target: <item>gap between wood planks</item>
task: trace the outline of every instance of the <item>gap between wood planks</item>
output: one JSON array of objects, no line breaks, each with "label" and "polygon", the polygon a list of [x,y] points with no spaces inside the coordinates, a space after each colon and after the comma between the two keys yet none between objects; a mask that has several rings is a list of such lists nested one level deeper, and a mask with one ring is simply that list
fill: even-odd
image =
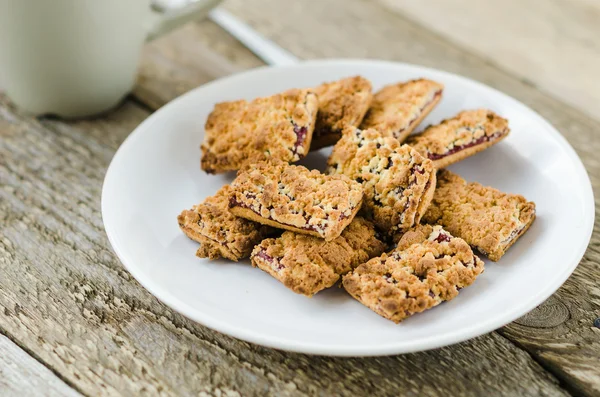
[{"label": "gap between wood planks", "polygon": [[[262,33],[268,36],[277,37],[278,41],[282,42],[285,47],[301,57],[306,55],[319,57],[319,51],[312,48],[307,50],[305,45],[286,41],[286,36],[275,35],[273,31],[270,31],[260,24],[261,21],[260,16],[246,13],[252,7],[245,9],[243,3],[238,1],[237,4],[233,2],[227,4],[234,4],[230,8],[234,13],[237,11],[240,18],[249,20],[251,24],[259,24],[255,27],[262,29]],[[443,45],[453,49],[457,52],[465,53],[464,49],[452,43],[448,43],[448,40],[440,35],[423,28],[422,25],[404,17],[398,16],[394,17],[400,19],[407,25],[411,25],[417,30],[427,30],[427,34],[432,37]],[[530,82],[514,76],[509,72],[500,66],[477,55],[470,54],[467,56],[473,58],[485,63],[488,68],[494,69],[509,78],[522,84],[535,88]],[[524,348],[537,362],[545,363],[544,367],[552,373],[560,375],[559,377],[565,385],[570,385],[569,381],[564,376],[564,372],[565,368],[561,368],[557,371],[554,365],[543,359],[537,354],[533,354],[530,349]],[[550,95],[541,93],[543,96],[551,101],[556,102],[555,105],[560,104],[564,111],[574,117],[579,116],[582,111],[575,109]],[[525,346],[516,340],[507,337],[505,332],[500,332],[499,334],[521,348]],[[582,389],[573,386],[569,389],[574,390],[582,391]],[[325,48],[334,48],[327,43],[323,43]],[[291,44],[297,46],[293,48],[284,44]],[[581,115],[585,119],[587,116]],[[569,139],[573,139],[572,135]]]},{"label": "gap between wood planks", "polygon": [[[68,347],[81,348],[83,342],[91,343],[92,350],[75,356],[79,361],[64,363],[41,350],[48,363],[74,376],[81,375],[82,366],[92,365],[93,370],[98,370],[94,344],[102,348],[101,336],[117,338],[126,348],[125,353],[137,350],[141,356],[135,366],[126,366],[125,371],[134,371],[132,378],[145,385],[149,378],[141,378],[135,367],[143,360],[148,364],[147,373],[156,375],[178,363],[171,355],[167,364],[151,360],[142,346],[148,343],[150,333],[169,338],[169,352],[178,354],[185,345],[185,366],[177,369],[183,373],[188,368],[195,373],[206,364],[195,357],[202,354],[202,361],[225,360],[235,356],[234,366],[251,369],[253,376],[261,376],[266,371],[276,376],[267,378],[275,391],[284,382],[291,382],[306,393],[317,387],[327,389],[325,385],[310,378],[340,383],[337,387],[348,392],[367,386],[380,391],[388,385],[405,386],[409,392],[417,387],[434,387],[439,384],[464,390],[465,384],[470,384],[473,389],[494,387],[481,374],[461,371],[473,357],[478,357],[477,371],[498,376],[508,374],[508,378],[496,380],[504,385],[504,390],[545,390],[560,394],[554,379],[525,354],[494,333],[450,348],[414,355],[368,359],[340,359],[289,354],[246,344],[202,328],[159,305],[122,269],[113,255],[109,256],[95,206],[91,215],[85,208],[90,205],[89,201],[64,203],[59,196],[52,201],[42,193],[35,201],[21,204],[30,209],[45,208],[47,219],[37,219],[36,214],[25,218],[33,231],[39,229],[42,238],[55,237],[49,244],[62,263],[38,257],[45,251],[33,249],[30,253],[16,252],[16,261],[39,261],[39,269],[50,267],[58,275],[67,272],[60,281],[55,277],[49,280],[37,279],[36,284],[50,288],[37,293],[35,304],[53,310],[47,314],[57,321],[54,331],[69,330],[68,338],[42,334],[46,340],[40,348],[67,349],[66,354],[78,352]],[[58,167],[48,164],[41,167],[41,175],[27,175],[33,182],[57,184],[53,191],[69,191],[75,196],[81,193],[95,200],[101,186],[89,187],[81,191],[75,190],[77,174],[89,175],[92,181],[97,181],[118,145],[125,137],[147,114],[129,101],[112,113],[98,120],[73,123],[44,120],[40,123],[7,113],[9,120],[26,128],[22,130],[7,130],[7,137],[30,137],[19,150],[26,155],[39,140],[50,146],[52,156],[59,154],[67,158]],[[51,306],[54,299],[65,299],[68,304],[80,309],[79,302],[68,301],[71,293],[84,300],[84,318],[71,318],[73,325],[63,323],[70,317],[54,310],[66,311],[72,309]],[[29,306],[29,312],[21,310],[19,325],[25,320],[30,328],[20,337],[27,338],[27,334],[41,336],[35,330],[40,319],[35,307]],[[187,379],[190,385],[180,384],[180,375],[166,371],[164,375],[172,378],[169,390],[198,388],[193,379]],[[78,328],[83,326],[99,328],[121,327],[118,336],[107,331],[96,334],[93,330],[80,335]],[[90,377],[78,380],[90,395],[100,386],[85,383]],[[63,239],[70,230],[81,235],[77,241]],[[68,171],[72,178],[54,178],[52,174],[59,171]],[[160,332],[165,324],[176,327],[177,334]],[[370,373],[379,374],[375,385],[369,377],[363,383],[360,378]],[[119,383],[117,378],[114,385],[119,390],[127,390],[129,383]],[[54,231],[55,217],[67,226]],[[36,278],[35,265],[31,273],[18,276]],[[462,380],[459,384],[451,385],[454,376]],[[511,379],[520,379],[528,384],[511,383]],[[114,303],[117,298],[126,299],[123,305]],[[211,368],[220,378],[227,374]],[[417,371],[405,381],[407,371]],[[114,359],[120,364],[123,357],[118,356]],[[439,386],[430,392],[438,394]],[[406,372],[403,377],[394,371]],[[104,377],[103,382],[116,378]],[[310,373],[309,378],[298,374]],[[149,322],[145,322],[141,316],[146,316]],[[100,324],[93,323],[98,317]],[[93,285],[93,291],[86,290]]]},{"label": "gap between wood planks", "polygon": [[[84,394],[81,390],[67,378],[57,371],[50,365],[49,365],[40,357],[36,353],[19,343],[20,342],[5,330],[0,327],[0,334],[6,338],[38,363],[51,372],[55,376],[65,384],[61,384],[59,383],[52,386],[56,388],[57,392],[67,395],[71,395]],[[50,379],[43,378],[44,382]],[[21,390],[22,393],[25,390]],[[45,391],[49,393],[49,390]]]},{"label": "gap between wood planks", "polygon": [[[170,99],[169,96],[177,95],[178,93],[186,91],[194,86],[194,84],[199,84],[199,79],[196,80],[196,83],[191,83],[187,82],[187,77],[180,80],[183,85],[177,87],[177,85],[171,85],[169,80],[167,79],[162,82],[163,86],[159,85],[155,88],[165,88],[166,91],[160,91],[159,94],[151,94],[154,96],[149,99],[156,102],[153,103],[160,105],[161,100],[165,99],[166,100]],[[186,65],[184,73],[179,73],[175,72],[175,77],[179,76],[180,77],[186,74],[189,76],[188,72],[193,72],[195,68],[193,61],[190,65]],[[142,100],[136,99],[135,102],[146,103]],[[180,66],[176,64],[172,64],[171,66],[179,68]],[[166,61],[164,57],[161,56],[157,58],[163,58],[162,61]],[[218,67],[214,70],[223,70]],[[511,340],[511,345],[516,343]],[[510,339],[503,336],[502,340],[503,339]],[[37,357],[35,358],[41,362]],[[540,361],[533,359],[537,362]],[[528,352],[528,354],[532,354]]]},{"label": "gap between wood planks", "polygon": [[534,354],[523,345],[517,341],[510,338],[506,336],[502,333],[501,328],[493,332],[502,337],[514,346],[519,349],[523,351],[534,361],[541,367],[546,371],[554,376],[554,378],[558,380],[559,386],[574,396],[582,395],[586,395],[586,390],[583,389],[574,384],[571,384],[561,371],[556,371],[553,366],[546,361],[541,359]]}]

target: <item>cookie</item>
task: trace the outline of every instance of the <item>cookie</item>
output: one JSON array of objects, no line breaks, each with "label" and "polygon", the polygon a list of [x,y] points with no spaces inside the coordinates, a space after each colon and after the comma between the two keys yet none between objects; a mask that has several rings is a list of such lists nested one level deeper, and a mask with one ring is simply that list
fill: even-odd
[{"label": "cookie", "polygon": [[438,184],[430,207],[423,218],[424,222],[441,225],[451,233],[463,239],[493,261],[498,261],[505,253],[528,229],[535,219],[535,203],[527,201],[522,195],[504,193],[496,189],[473,182],[469,183],[459,176],[447,170],[443,170],[438,173]]},{"label": "cookie", "polygon": [[209,173],[219,173],[240,169],[245,161],[253,157],[273,157],[286,162],[294,162],[304,157],[309,150],[318,110],[318,96],[309,90],[292,89],[273,96],[255,99],[249,102],[242,100],[217,104],[205,123],[205,139],[201,146],[202,153],[201,168]]},{"label": "cookie", "polygon": [[429,127],[419,134],[411,136],[407,139],[407,143],[424,156],[432,160],[437,169],[441,169],[479,152],[493,145],[506,137],[509,133],[508,121],[489,110],[481,109],[460,112],[458,115],[437,125]]},{"label": "cookie", "polygon": [[335,284],[339,278],[370,258],[380,255],[386,248],[385,244],[379,240],[375,228],[372,223],[360,217],[355,217],[353,221],[345,228],[341,235],[329,242],[317,237],[286,231],[278,238],[272,238],[264,240],[254,248],[251,257],[252,265],[261,269],[277,279],[294,292],[308,296],[312,295]]},{"label": "cookie", "polygon": [[340,139],[342,130],[348,126],[358,126],[363,119],[371,103],[373,97],[372,92],[372,87],[370,81],[360,76],[355,76],[328,83],[324,83],[313,90],[318,95],[319,101],[319,110],[317,116],[316,124],[311,145],[311,150],[316,150],[326,146],[330,146],[335,144]]},{"label": "cookie", "polygon": [[181,230],[191,239],[200,243],[200,247],[195,255],[204,258],[216,259],[221,257],[236,261],[248,257],[255,245],[272,233],[272,228],[233,215],[228,211],[229,197],[232,191],[230,185],[225,185],[213,196],[207,198],[200,204],[195,206],[190,210],[184,210],[177,218]]},{"label": "cookie", "polygon": [[343,286],[350,295],[378,314],[397,323],[414,314],[419,313],[455,298],[461,289],[471,285],[484,269],[484,263],[473,252],[465,240],[452,236],[440,226],[419,225],[414,229],[407,232],[400,240],[396,249],[390,253],[371,259],[343,277]]},{"label": "cookie", "polygon": [[330,241],[338,237],[352,220],[362,204],[362,188],[360,184],[343,175],[327,176],[316,170],[311,171],[302,166],[295,166],[279,161],[272,160],[250,164],[239,172],[237,177],[232,183],[233,192],[230,196],[229,208],[233,214],[247,219],[278,228],[316,236]]},{"label": "cookie", "polygon": [[362,130],[352,127],[345,129],[342,138],[335,146],[328,160],[328,173],[345,175],[363,184],[364,194],[363,214],[372,221],[383,231],[392,234],[409,229],[419,223],[433,196],[436,184],[436,175],[432,162],[407,145],[401,145],[394,137],[382,137],[380,133],[374,129]]},{"label": "cookie", "polygon": [[359,128],[363,129],[374,128],[384,135],[393,137],[403,142],[414,129],[431,111],[441,99],[443,90],[442,84],[426,79],[420,79],[386,86],[375,94],[371,106]]}]

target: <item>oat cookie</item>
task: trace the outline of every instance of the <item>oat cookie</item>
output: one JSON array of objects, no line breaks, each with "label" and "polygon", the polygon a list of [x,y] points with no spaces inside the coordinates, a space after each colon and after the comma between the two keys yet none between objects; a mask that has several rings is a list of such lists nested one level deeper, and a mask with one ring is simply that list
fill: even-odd
[{"label": "oat cookie", "polygon": [[361,129],[375,128],[386,136],[391,136],[403,142],[414,129],[430,112],[441,99],[443,87],[440,83],[424,79],[420,79],[386,86],[375,94],[370,108],[360,126]]},{"label": "oat cookie", "polygon": [[372,223],[360,217],[356,217],[344,230],[341,235],[329,242],[317,237],[286,231],[281,237],[266,239],[254,248],[251,257],[252,265],[259,268],[273,276],[294,292],[309,296],[334,285],[340,277],[371,258],[379,255],[386,249],[386,245],[378,239],[377,233]]},{"label": "oat cookie", "polygon": [[459,290],[472,284],[484,268],[484,263],[474,253],[464,240],[452,236],[440,226],[418,225],[416,228],[406,233],[400,240],[397,248],[390,253],[374,258],[359,266],[352,272],[343,277],[343,286],[354,298],[380,315],[397,323],[414,314],[419,313],[452,299],[458,295]]},{"label": "oat cookie", "polygon": [[434,168],[432,162],[422,156],[408,145],[402,145],[393,137],[382,137],[379,132],[373,129],[361,130],[351,126],[344,130],[343,136],[334,148],[328,162],[328,174],[343,174],[363,184],[364,196],[363,212],[368,219],[372,219],[381,230],[390,234],[406,230],[419,223],[431,200],[436,185]]},{"label": "oat cookie", "polygon": [[535,204],[528,201],[521,195],[503,193],[496,189],[473,182],[469,183],[459,176],[447,170],[438,171],[438,185],[430,207],[423,218],[424,222],[441,225],[451,233],[462,238],[493,261],[498,261],[515,241],[525,233],[535,219]]},{"label": "oat cookie", "polygon": [[244,100],[217,104],[205,123],[205,139],[201,146],[202,153],[201,168],[209,173],[219,173],[239,169],[246,160],[254,156],[273,157],[288,162],[298,161],[308,153],[310,146],[318,109],[318,96],[309,90],[292,89],[269,97],[258,98],[248,102]]},{"label": "oat cookie", "polygon": [[215,259],[222,257],[235,261],[248,257],[255,245],[272,233],[272,229],[266,226],[233,215],[228,211],[229,197],[232,191],[230,185],[225,185],[213,196],[207,198],[200,204],[195,206],[190,210],[184,210],[177,218],[180,228],[189,238],[202,244],[195,255]]},{"label": "oat cookie", "polygon": [[328,176],[316,170],[311,171],[302,166],[293,166],[283,162],[273,160],[249,164],[239,172],[237,177],[232,183],[233,191],[230,197],[229,209],[234,214],[258,222],[279,228],[320,237],[328,241],[335,239],[352,220],[360,208],[363,194],[361,185],[343,175]]},{"label": "oat cookie", "polygon": [[323,147],[333,145],[340,139],[342,130],[348,126],[358,126],[363,119],[371,103],[373,97],[372,92],[372,87],[370,81],[360,76],[355,76],[328,83],[322,84],[314,89],[319,99],[319,110],[317,116],[316,124],[311,145],[311,150],[316,150]]},{"label": "oat cookie", "polygon": [[445,120],[440,124],[428,127],[423,133],[411,136],[407,139],[407,143],[424,156],[432,160],[437,169],[441,169],[479,152],[493,145],[506,137],[509,133],[508,121],[489,110],[480,109],[478,110],[470,110],[461,112],[453,118]]}]

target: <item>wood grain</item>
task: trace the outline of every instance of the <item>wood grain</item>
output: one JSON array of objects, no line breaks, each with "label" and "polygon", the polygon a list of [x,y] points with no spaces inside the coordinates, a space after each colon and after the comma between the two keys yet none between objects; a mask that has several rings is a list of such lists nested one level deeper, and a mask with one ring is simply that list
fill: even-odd
[{"label": "wood grain", "polygon": [[47,368],[21,349],[6,337],[0,334],[0,396],[15,396],[19,395],[57,397],[76,397],[81,395],[66,384]]},{"label": "wood grain", "polygon": [[[596,394],[598,382],[593,366],[598,360],[597,332],[590,327],[600,307],[600,295],[592,280],[599,280],[600,240],[597,229],[586,257],[573,276],[555,296],[570,313],[565,319],[564,310],[540,309],[540,313],[563,313],[558,320],[544,321],[545,314],[502,329],[502,334],[492,333],[458,345],[429,352],[393,357],[362,359],[325,358],[285,353],[244,343],[212,331],[169,310],[142,288],[124,269],[109,248],[100,218],[100,194],[103,175],[116,148],[133,128],[149,114],[147,108],[156,108],[182,91],[211,78],[237,70],[226,61],[236,57],[212,50],[219,37],[201,38],[205,50],[184,50],[178,31],[147,48],[135,101],[128,101],[115,111],[95,120],[65,123],[57,120],[32,120],[12,108],[5,98],[0,97],[0,209],[0,328],[84,393],[95,395],[137,394],[162,395],[398,395],[566,395],[562,385],[578,393]],[[274,0],[229,1],[228,8],[301,57],[366,56],[410,61],[462,73],[502,89],[528,103],[550,119],[563,132],[583,157],[595,187],[600,187],[599,141],[591,139],[600,130],[597,122],[493,66],[369,1],[306,0],[306,14],[292,12],[295,6]],[[206,29],[202,23],[186,27],[200,36],[207,34],[223,35],[216,27]],[[547,343],[564,335],[557,345]],[[561,385],[545,368],[562,380]]]},{"label": "wood grain", "polygon": [[425,2],[417,0],[377,0],[391,10],[410,17],[427,29],[431,30],[490,61],[514,75],[529,81],[540,89],[585,112],[600,121],[600,80],[597,76],[600,69],[600,2],[565,0],[507,0],[491,2],[475,0],[430,0]]},{"label": "wood grain", "polygon": [[172,99],[197,86],[212,80],[249,68],[264,65],[259,60],[237,41],[212,22],[205,21],[201,23],[191,23],[180,29],[147,45],[143,51],[138,82],[133,94],[149,107],[155,109]]},{"label": "wood grain", "polygon": [[[310,0],[291,6],[275,0],[230,0],[224,4],[230,11],[285,48],[303,59],[330,57],[368,57],[403,61],[443,69],[470,77],[495,87],[526,103],[552,122],[574,147],[583,160],[591,179],[595,192],[600,188],[600,160],[597,155],[600,151],[600,123],[552,96],[537,89],[519,76],[515,77],[475,54],[470,53],[413,22],[389,11],[372,2],[362,1]],[[536,311],[531,316],[537,316],[536,322],[546,322],[541,333],[538,326],[514,324],[504,329],[502,334],[526,349],[548,369],[561,379],[567,387],[578,393],[597,393],[600,386],[600,370],[596,363],[600,361],[600,347],[597,328],[593,327],[594,320],[600,316],[600,295],[595,284],[600,278],[600,239],[599,235],[600,223],[597,215],[594,236],[582,262],[576,271],[554,297],[570,311],[567,319],[563,312],[559,318],[538,315],[545,310]],[[303,34],[309,25],[311,34]],[[596,199],[596,214],[600,213]],[[301,8],[311,12],[299,13]],[[270,15],[279,15],[274,20]],[[561,343],[552,343],[557,338]]]},{"label": "wood grain", "polygon": [[123,268],[109,248],[100,219],[100,194],[102,177],[113,153],[132,128],[149,114],[135,103],[127,102],[116,111],[98,119],[68,123],[48,119],[37,121],[20,114],[3,97],[0,101],[0,176],[4,182],[0,191],[0,217],[4,225],[0,242],[0,323],[3,329],[38,356],[44,363],[87,394],[102,395],[144,393],[152,395],[187,395],[192,394],[262,396],[269,395],[413,395],[482,394],[566,395],[555,380],[524,352],[497,334],[490,334],[456,346],[418,354],[383,358],[351,359],[316,357],[286,353],[247,344],[212,331],[188,320],[166,308],[141,287]]}]

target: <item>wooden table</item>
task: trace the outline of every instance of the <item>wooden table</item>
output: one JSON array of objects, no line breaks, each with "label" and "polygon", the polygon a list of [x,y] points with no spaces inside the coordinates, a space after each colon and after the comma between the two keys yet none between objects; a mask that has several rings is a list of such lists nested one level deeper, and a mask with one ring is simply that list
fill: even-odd
[{"label": "wooden table", "polygon": [[[32,119],[13,107],[7,97],[0,95],[0,395],[115,395],[119,394],[247,396],[358,395],[600,395],[600,238],[598,218],[593,239],[577,270],[557,293],[528,315],[499,330],[457,345],[423,353],[379,358],[327,358],[281,352],[235,340],[194,323],[162,305],[130,276],[111,250],[101,223],[100,194],[105,171],[120,142],[146,117],[173,97],[212,79],[262,64],[257,58],[212,22],[193,23],[145,47],[138,86],[119,108],[99,118],[69,122],[50,118]],[[507,58],[498,57],[498,44],[482,45],[480,37],[469,39],[480,25],[484,36],[492,29],[502,34],[502,22],[494,18],[494,9],[485,14],[479,7],[462,9],[462,18],[442,0],[427,2],[429,9],[415,1],[308,0],[294,3],[277,0],[229,0],[225,7],[300,58],[363,57],[398,60],[449,70],[489,84],[525,102],[553,123],[575,148],[583,160],[596,190],[600,185],[600,119],[597,112],[598,80],[590,81],[582,97],[597,99],[592,104],[563,89],[554,69],[547,74],[526,68],[540,56],[533,47],[512,57],[523,67],[507,67]],[[572,1],[569,15],[588,15],[599,7],[585,0]],[[597,32],[597,23],[587,20],[569,20],[570,30]],[[548,23],[559,23],[562,13],[549,11],[567,0],[544,1]],[[597,51],[597,43],[587,47],[578,37],[573,37],[571,51]],[[581,86],[586,68],[564,78]],[[554,56],[553,62],[566,65],[571,61]],[[459,23],[451,30],[444,16]],[[598,67],[586,76],[597,78]],[[488,24],[482,24],[481,15],[488,15]],[[518,2],[504,2],[506,8]],[[526,0],[541,6],[542,1]]]}]

